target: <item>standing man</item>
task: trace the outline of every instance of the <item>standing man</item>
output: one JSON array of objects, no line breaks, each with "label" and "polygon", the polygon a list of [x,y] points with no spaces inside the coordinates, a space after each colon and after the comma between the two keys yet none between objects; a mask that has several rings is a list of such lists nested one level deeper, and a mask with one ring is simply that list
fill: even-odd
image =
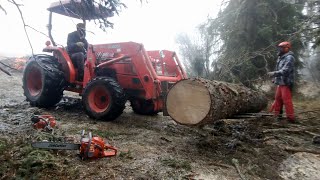
[{"label": "standing man", "polygon": [[86,35],[85,30],[85,24],[83,23],[78,23],[76,26],[77,30],[73,32],[68,34],[67,45],[67,50],[70,57],[74,64],[78,70],[78,80],[82,80],[83,79],[84,69],[84,61],[86,57],[86,52],[88,47],[88,43],[86,39],[85,38]]},{"label": "standing man", "polygon": [[291,90],[293,86],[294,82],[294,61],[295,59],[293,55],[293,52],[290,51],[291,47],[291,43],[289,42],[282,42],[277,46],[278,48],[278,58],[276,67],[276,71],[271,72],[267,72],[269,76],[274,77],[274,82],[277,86],[275,97],[274,107],[274,111],[276,116],[279,116],[281,110],[283,105],[285,106],[286,113],[287,119],[288,121],[293,123],[295,120],[293,105],[292,100]]}]

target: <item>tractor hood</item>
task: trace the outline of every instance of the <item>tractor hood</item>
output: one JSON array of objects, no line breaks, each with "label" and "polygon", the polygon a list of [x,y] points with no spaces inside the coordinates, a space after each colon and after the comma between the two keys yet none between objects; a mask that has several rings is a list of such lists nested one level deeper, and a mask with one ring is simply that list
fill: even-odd
[{"label": "tractor hood", "polygon": [[85,20],[90,20],[98,18],[106,18],[111,17],[114,15],[112,11],[105,8],[102,12],[98,7],[95,7],[96,12],[88,11],[85,9],[86,5],[80,0],[62,0],[57,2],[52,3],[48,9],[48,11],[74,18]]}]

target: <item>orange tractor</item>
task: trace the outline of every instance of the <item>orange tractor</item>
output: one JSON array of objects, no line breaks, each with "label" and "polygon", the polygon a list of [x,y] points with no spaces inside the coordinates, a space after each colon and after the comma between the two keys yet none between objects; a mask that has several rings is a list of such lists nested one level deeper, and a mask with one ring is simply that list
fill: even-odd
[{"label": "orange tractor", "polygon": [[[165,50],[161,51],[146,51],[142,44],[131,42],[91,45],[88,46],[85,63],[83,80],[78,80],[78,72],[68,54],[65,47],[57,46],[52,37],[51,32],[52,12],[71,17],[73,17],[73,13],[68,13],[66,9],[71,10],[75,6],[69,1],[61,1],[56,3],[52,3],[48,10],[50,11],[49,20],[49,35],[51,42],[46,43],[47,46],[42,51],[49,53],[51,55],[35,55],[30,58],[24,70],[23,79],[23,86],[24,94],[32,106],[43,107],[51,107],[58,103],[61,99],[65,90],[79,93],[82,97],[83,105],[87,113],[91,118],[109,121],[115,119],[122,114],[127,100],[130,101],[132,108],[135,113],[146,115],[151,115],[156,114],[161,111],[165,111],[164,100],[169,88],[176,82],[187,77],[175,52]],[[82,21],[90,20],[90,17],[82,17]]]}]

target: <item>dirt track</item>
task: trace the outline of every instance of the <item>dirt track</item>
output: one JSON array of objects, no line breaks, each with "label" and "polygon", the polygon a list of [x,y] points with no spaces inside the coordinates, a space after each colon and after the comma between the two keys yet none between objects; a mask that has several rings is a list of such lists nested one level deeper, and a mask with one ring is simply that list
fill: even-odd
[{"label": "dirt track", "polygon": [[[260,118],[222,120],[212,125],[207,126],[201,129],[190,128],[178,125],[169,118],[160,115],[148,117],[134,114],[128,104],[124,113],[116,120],[112,122],[95,121],[88,118],[83,110],[78,96],[65,93],[67,103],[63,103],[52,109],[41,109],[30,107],[28,103],[24,101],[21,85],[21,73],[15,72],[11,78],[0,71],[0,132],[1,136],[0,141],[0,179],[22,178],[61,179],[241,179],[240,175],[248,179],[319,179],[320,163],[319,154],[301,153],[294,153],[283,150],[287,147],[309,149],[320,152],[320,146],[312,143],[312,136],[309,132],[320,133],[320,106],[319,99],[295,102],[295,108],[302,124],[286,124],[278,122],[274,119],[266,117]],[[88,161],[82,161],[77,156],[77,152],[71,151],[48,151],[32,149],[30,145],[31,140],[48,138],[48,134],[32,129],[30,118],[35,112],[53,115],[61,126],[55,131],[57,136],[69,136],[78,140],[80,131],[84,129],[107,139],[109,143],[117,147],[119,151],[117,157]],[[314,110],[311,112],[298,113],[306,110]],[[282,129],[277,132],[269,129]]]}]

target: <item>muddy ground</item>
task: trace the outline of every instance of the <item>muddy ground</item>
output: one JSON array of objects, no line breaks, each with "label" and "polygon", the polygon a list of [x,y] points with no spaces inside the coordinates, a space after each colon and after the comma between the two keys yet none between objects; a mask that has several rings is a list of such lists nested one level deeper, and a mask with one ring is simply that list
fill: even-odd
[{"label": "muddy ground", "polygon": [[[313,142],[313,138],[316,134],[320,134],[320,103],[319,94],[311,98],[296,96],[294,105],[300,124],[289,124],[278,121],[272,117],[260,117],[244,119],[226,119],[201,128],[190,128],[176,124],[170,117],[165,117],[160,113],[156,116],[143,116],[134,114],[129,104],[122,115],[113,122],[96,121],[91,119],[84,113],[79,96],[69,93],[65,93],[65,101],[52,109],[40,109],[30,106],[25,100],[21,86],[22,73],[11,70],[13,76],[8,76],[0,71],[0,179],[220,179],[320,179],[320,145]],[[59,126],[55,131],[54,137],[63,136],[72,137],[76,139],[80,139],[80,131],[84,129],[102,137],[119,150],[118,155],[115,157],[84,161],[79,158],[76,151],[62,151],[32,149],[30,142],[42,139],[51,139],[52,135],[32,129],[30,118],[34,113],[51,114],[57,119]]]}]

